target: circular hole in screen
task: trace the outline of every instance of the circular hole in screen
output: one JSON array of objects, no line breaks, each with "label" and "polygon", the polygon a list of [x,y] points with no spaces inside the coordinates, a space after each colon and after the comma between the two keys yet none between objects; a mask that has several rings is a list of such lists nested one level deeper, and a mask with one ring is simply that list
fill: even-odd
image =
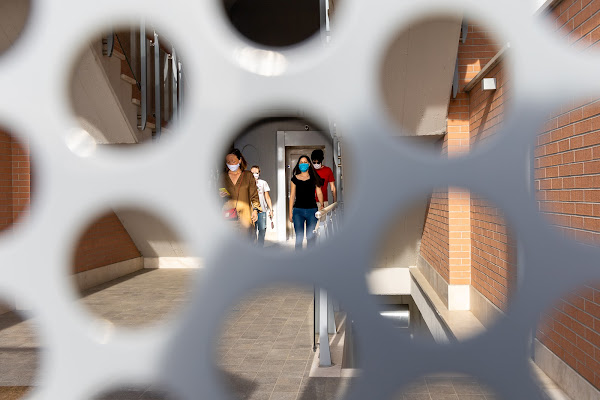
[{"label": "circular hole in screen", "polygon": [[218,196],[223,222],[256,246],[288,250],[307,248],[318,245],[337,232],[342,222],[344,188],[342,168],[342,157],[347,158],[346,151],[342,152],[342,139],[309,120],[293,117],[277,116],[260,118],[242,128],[223,152],[223,159],[212,171],[211,186]]},{"label": "circular hole in screen", "polygon": [[[341,2],[337,0],[330,0],[323,2],[316,0],[294,0],[283,2],[271,0],[221,0],[227,17],[237,32],[250,41],[262,46],[273,47],[286,47],[297,45],[314,36],[323,29],[325,38],[328,38],[332,30],[335,11]],[[321,29],[321,18],[322,12],[325,17],[325,25]]]},{"label": "circular hole in screen", "polygon": [[121,146],[166,140],[172,137],[182,115],[187,85],[187,73],[185,60],[178,51],[177,44],[172,42],[168,34],[155,27],[149,19],[140,24],[119,25],[101,32],[84,42],[71,72],[70,91],[71,103],[78,125],[67,134],[67,144],[72,151],[83,157],[92,155],[98,146]]},{"label": "circular hole in screen", "polygon": [[29,149],[29,145],[12,135],[10,131],[0,126],[0,179],[2,182],[3,190],[0,196],[0,232],[8,232],[24,222],[24,218],[29,214],[33,182],[31,160]]},{"label": "circular hole in screen", "polygon": [[[318,306],[322,298],[320,292],[315,295],[314,287],[284,285],[280,284],[259,289],[246,296],[230,309],[223,323],[216,353],[216,361],[224,384],[240,399],[251,398],[340,399],[351,387],[353,380],[351,371],[355,371],[355,345],[352,334],[352,322],[341,305],[334,299],[329,298],[330,318],[326,325],[330,357],[326,358],[321,341],[321,336],[314,327],[319,325],[320,315],[314,313],[314,301]],[[331,361],[332,366],[320,368],[319,363]]]},{"label": "circular hole in screen", "polygon": [[545,2],[539,6],[536,15],[538,21],[540,20],[550,33],[557,40],[579,53],[588,54],[597,54],[600,50],[600,20],[598,19],[599,3],[597,0],[578,1],[568,0],[569,1]]},{"label": "circular hole in screen", "polygon": [[454,399],[493,400],[501,400],[502,398],[491,389],[474,378],[468,375],[457,373],[439,373],[429,375],[419,378],[405,387],[401,389],[397,395],[393,397],[393,400],[434,399]]},{"label": "circular hole in screen", "polygon": [[[511,69],[510,58],[506,56],[506,42],[497,31],[475,19],[460,15],[438,15],[412,22],[396,35],[386,51],[380,70],[380,88],[387,114],[398,128],[395,133],[404,143],[416,146],[434,155],[453,157],[466,153],[492,139],[507,118],[511,97]],[[492,61],[501,53],[498,63]]]},{"label": "circular hole in screen", "polygon": [[2,35],[0,35],[0,56],[15,44],[19,39],[25,27],[32,8],[32,0],[3,0],[0,4],[0,23]]},{"label": "circular hole in screen", "polygon": [[23,312],[29,307],[17,301],[8,302],[4,301],[0,304],[0,398],[7,399],[23,399],[31,389],[36,385],[35,380],[40,358],[40,346],[36,336],[36,322],[34,318],[27,318]]},{"label": "circular hole in screen", "polygon": [[118,326],[133,328],[157,323],[172,318],[189,299],[191,294],[191,282],[202,266],[202,259],[191,254],[183,240],[169,224],[152,214],[143,210],[128,208],[115,208],[104,213],[93,220],[82,234],[75,248],[72,269],[72,279],[81,297],[80,302],[95,315]]},{"label": "circular hole in screen", "polygon": [[600,348],[600,281],[595,280],[577,287],[557,297],[556,301],[542,312],[531,343],[532,373],[534,377],[549,377],[553,389],[569,398],[581,397],[585,394],[594,397],[600,389],[600,375],[598,371],[598,362],[595,357]]},{"label": "circular hole in screen", "polygon": [[539,211],[558,232],[581,243],[600,247],[600,99],[595,97],[577,98],[566,99],[562,106],[550,114],[536,139],[534,154],[534,176],[533,183]]},{"label": "circular hole in screen", "polygon": [[105,391],[97,396],[94,397],[94,400],[151,400],[183,400],[179,397],[177,397],[162,387],[155,385],[148,385],[146,386],[123,386],[116,389]]},{"label": "circular hole in screen", "polygon": [[[517,243],[515,235],[506,222],[501,211],[486,199],[466,189],[457,187],[447,187],[434,190],[431,194],[411,203],[409,207],[399,212],[382,233],[376,259],[367,274],[367,281],[370,292],[380,305],[380,313],[397,331],[399,335],[405,335],[416,341],[448,344],[455,340],[463,341],[481,334],[491,327],[510,310],[511,301],[517,289]],[[445,320],[443,324],[438,321],[438,315]]]}]

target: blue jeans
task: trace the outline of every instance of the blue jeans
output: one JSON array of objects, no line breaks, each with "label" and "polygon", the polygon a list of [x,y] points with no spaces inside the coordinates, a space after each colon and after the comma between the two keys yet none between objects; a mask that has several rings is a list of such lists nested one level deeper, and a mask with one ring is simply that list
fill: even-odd
[{"label": "blue jeans", "polygon": [[316,238],[313,232],[317,223],[317,219],[315,215],[318,209],[316,208],[309,209],[297,208],[293,208],[292,218],[296,237],[295,242],[295,249],[301,249],[304,236],[304,226],[306,221],[306,229],[307,247],[311,247],[315,245],[316,241]]},{"label": "blue jeans", "polygon": [[264,243],[267,225],[267,213],[265,212],[260,212],[262,213],[258,213],[258,219],[256,223],[255,224],[255,231],[258,230],[257,245],[263,247]]}]

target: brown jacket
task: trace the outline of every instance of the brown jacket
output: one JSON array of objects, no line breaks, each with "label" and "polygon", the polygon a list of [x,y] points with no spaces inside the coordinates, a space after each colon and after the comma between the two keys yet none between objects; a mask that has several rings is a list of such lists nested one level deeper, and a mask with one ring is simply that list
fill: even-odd
[{"label": "brown jacket", "polygon": [[260,212],[262,211],[259,200],[258,192],[255,179],[250,171],[243,171],[235,185],[234,185],[229,176],[228,172],[225,172],[222,177],[222,187],[226,188],[231,195],[224,205],[223,210],[231,209],[235,207],[237,210],[239,221],[242,226],[247,228],[252,225],[252,209],[255,208]]}]

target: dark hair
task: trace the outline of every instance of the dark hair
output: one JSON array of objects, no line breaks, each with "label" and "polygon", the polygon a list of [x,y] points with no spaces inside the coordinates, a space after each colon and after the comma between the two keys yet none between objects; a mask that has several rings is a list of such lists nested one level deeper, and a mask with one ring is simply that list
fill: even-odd
[{"label": "dark hair", "polygon": [[324,154],[322,150],[320,149],[315,149],[311,154],[311,161],[314,160],[318,161],[321,164],[324,159]]},{"label": "dark hair", "polygon": [[296,175],[301,173],[301,172],[299,168],[300,161],[302,158],[306,158],[308,162],[309,166],[309,170],[308,171],[311,178],[315,180],[317,188],[318,187],[322,187],[324,182],[323,181],[323,180],[318,174],[314,168],[311,161],[307,155],[301,155],[298,160],[295,167],[294,166],[293,175]]},{"label": "dark hair", "polygon": [[251,170],[255,168],[258,169],[259,173],[260,171],[260,167],[258,165],[254,165],[249,169]]},{"label": "dark hair", "polygon": [[[231,148],[226,154],[226,156],[230,154],[235,155],[237,158],[241,160],[240,165],[241,172],[242,171],[244,171],[247,167],[247,163],[240,150],[236,148]],[[225,165],[225,166],[225,170],[227,173],[228,169],[227,165]]]}]

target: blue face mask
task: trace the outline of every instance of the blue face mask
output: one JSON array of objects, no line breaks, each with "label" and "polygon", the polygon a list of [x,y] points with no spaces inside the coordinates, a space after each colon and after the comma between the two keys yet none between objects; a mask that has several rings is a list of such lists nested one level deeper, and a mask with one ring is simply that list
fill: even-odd
[{"label": "blue face mask", "polygon": [[309,168],[309,164],[307,163],[300,163],[299,166],[300,171],[302,172],[306,172]]}]

